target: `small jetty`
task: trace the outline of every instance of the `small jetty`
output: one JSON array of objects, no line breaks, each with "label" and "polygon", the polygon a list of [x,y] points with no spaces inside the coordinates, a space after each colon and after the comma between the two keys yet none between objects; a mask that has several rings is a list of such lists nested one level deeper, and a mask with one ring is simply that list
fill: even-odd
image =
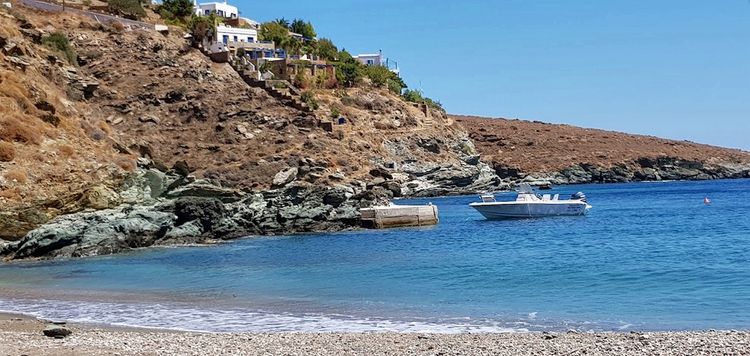
[{"label": "small jetty", "polygon": [[438,207],[429,203],[429,205],[417,206],[394,205],[373,207],[360,209],[362,227],[373,229],[380,229],[402,227],[436,225],[439,221]]}]

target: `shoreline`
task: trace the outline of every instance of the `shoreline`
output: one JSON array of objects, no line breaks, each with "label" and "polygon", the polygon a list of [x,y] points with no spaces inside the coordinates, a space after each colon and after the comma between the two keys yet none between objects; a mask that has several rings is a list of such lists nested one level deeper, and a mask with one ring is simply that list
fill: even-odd
[{"label": "shoreline", "polygon": [[508,355],[529,354],[542,355],[565,354],[601,354],[632,355],[655,354],[665,355],[712,354],[742,354],[750,348],[750,331],[647,332],[604,332],[590,333],[568,332],[555,333],[535,332],[435,334],[425,333],[394,333],[390,332],[362,333],[210,333],[94,325],[72,323],[65,326],[74,333],[63,339],[47,338],[41,331],[47,323],[39,319],[26,315],[2,312],[0,316],[0,354],[9,355],[31,354],[36,355],[172,355],[238,354],[242,355],[291,354],[383,355],[388,354],[445,355],[469,354],[480,355]]}]

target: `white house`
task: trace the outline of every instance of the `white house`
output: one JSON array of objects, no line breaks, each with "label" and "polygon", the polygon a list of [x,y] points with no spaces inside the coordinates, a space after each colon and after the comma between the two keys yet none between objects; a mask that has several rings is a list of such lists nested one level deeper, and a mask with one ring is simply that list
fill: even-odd
[{"label": "white house", "polygon": [[391,71],[397,74],[401,74],[397,63],[383,56],[382,51],[380,51],[376,54],[362,54],[352,57],[357,60],[363,64],[369,66],[382,66],[387,68]]},{"label": "white house", "polygon": [[202,3],[198,4],[196,0],[194,0],[194,8],[196,15],[207,16],[211,14],[211,13],[215,13],[219,16],[226,18],[233,18],[231,19],[239,18],[239,12],[237,7],[227,4],[227,1],[221,2],[214,2]]},{"label": "white house", "polygon": [[357,60],[363,64],[371,66],[382,66],[384,62],[382,52],[381,52],[377,54],[362,54],[355,56],[352,57]]}]

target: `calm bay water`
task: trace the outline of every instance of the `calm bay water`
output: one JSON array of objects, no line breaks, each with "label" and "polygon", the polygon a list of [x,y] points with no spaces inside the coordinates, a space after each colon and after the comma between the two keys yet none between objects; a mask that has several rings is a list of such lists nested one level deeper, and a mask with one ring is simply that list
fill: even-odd
[{"label": "calm bay water", "polygon": [[[53,318],[90,322],[211,331],[433,331],[439,332],[531,330],[643,330],[750,329],[750,180],[566,186],[551,191],[565,196],[583,190],[594,207],[589,216],[532,220],[486,221],[468,205],[476,196],[399,201],[403,204],[432,202],[440,207],[441,223],[435,227],[283,237],[265,237],[242,240],[218,246],[143,250],[132,254],[67,261],[0,265],[0,310],[23,312]],[[705,195],[714,201],[709,207],[702,204]]]}]

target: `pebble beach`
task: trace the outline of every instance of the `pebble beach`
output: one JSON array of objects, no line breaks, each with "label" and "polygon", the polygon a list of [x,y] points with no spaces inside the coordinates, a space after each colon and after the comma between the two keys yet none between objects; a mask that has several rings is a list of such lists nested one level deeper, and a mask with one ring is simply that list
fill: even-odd
[{"label": "pebble beach", "polygon": [[22,315],[2,314],[0,318],[0,355],[54,355],[59,356],[76,355],[585,355],[750,355],[750,332],[738,331],[667,332],[649,333],[626,332],[620,333],[589,333],[572,331],[557,333],[461,333],[457,334],[371,333],[205,333],[109,327],[75,324],[65,325],[73,332],[70,336],[60,339],[46,337],[41,333],[47,322]]}]

